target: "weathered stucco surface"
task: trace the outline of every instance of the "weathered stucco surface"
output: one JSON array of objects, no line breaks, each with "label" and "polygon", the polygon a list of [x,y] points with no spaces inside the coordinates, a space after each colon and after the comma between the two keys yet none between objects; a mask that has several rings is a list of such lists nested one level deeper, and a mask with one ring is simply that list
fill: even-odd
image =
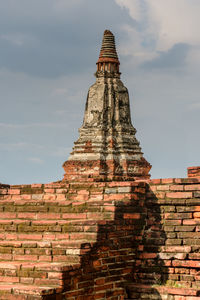
[{"label": "weathered stucco surface", "polygon": [[[128,91],[120,79],[119,64],[116,54],[114,63],[110,62],[111,57],[109,57],[108,50],[115,47],[113,38],[112,41],[103,41],[103,45],[104,51],[107,50],[106,57],[103,57],[103,63],[99,65],[99,60],[96,75],[96,82],[90,87],[87,99],[83,124],[79,131],[81,135],[75,144],[73,150],[68,160],[63,165],[66,173],[65,178],[71,180],[81,176],[86,176],[93,177],[101,175],[103,178],[118,179],[127,178],[125,179],[141,178],[145,179],[149,178],[149,171],[151,167],[149,163],[144,158],[138,141],[135,136],[136,131],[131,122],[129,98]],[[101,49],[100,56],[100,62],[102,53]]]}]

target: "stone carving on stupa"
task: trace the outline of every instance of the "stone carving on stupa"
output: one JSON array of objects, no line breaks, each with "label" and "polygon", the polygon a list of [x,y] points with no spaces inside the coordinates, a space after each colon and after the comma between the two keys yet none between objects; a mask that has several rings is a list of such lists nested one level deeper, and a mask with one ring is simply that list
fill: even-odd
[{"label": "stone carving on stupa", "polygon": [[96,81],[89,89],[86,104],[83,124],[79,131],[80,135],[78,139],[74,144],[73,150],[68,159],[63,165],[65,171],[64,180],[86,180],[90,178],[106,180],[123,180],[146,179],[150,177],[149,173],[151,166],[144,158],[138,141],[135,136],[136,131],[131,122],[129,99],[128,91],[120,79],[119,65],[120,64],[116,50],[114,36],[109,30],[105,30],[103,37],[102,45],[98,61],[97,62]]}]

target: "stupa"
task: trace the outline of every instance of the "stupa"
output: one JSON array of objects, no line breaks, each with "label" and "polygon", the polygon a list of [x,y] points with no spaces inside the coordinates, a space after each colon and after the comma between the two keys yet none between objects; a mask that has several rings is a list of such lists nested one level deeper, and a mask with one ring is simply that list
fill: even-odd
[{"label": "stupa", "polygon": [[111,31],[105,29],[99,57],[97,62],[96,81],[89,89],[86,104],[83,124],[79,131],[80,135],[78,139],[74,144],[73,150],[68,159],[63,165],[65,171],[64,180],[72,181],[81,180],[124,180],[149,179],[149,173],[151,166],[144,158],[138,141],[135,136],[136,131],[131,122],[129,99],[128,91],[120,79],[120,75],[119,68],[120,64],[115,45],[115,38]]}]

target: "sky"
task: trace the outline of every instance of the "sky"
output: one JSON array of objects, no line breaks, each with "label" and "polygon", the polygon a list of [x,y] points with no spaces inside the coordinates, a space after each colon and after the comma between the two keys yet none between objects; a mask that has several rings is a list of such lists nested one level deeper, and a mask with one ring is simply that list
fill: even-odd
[{"label": "sky", "polygon": [[199,82],[200,74],[200,0],[72,0],[0,0],[0,182],[11,184],[45,183],[63,179],[64,171],[61,164],[67,159],[78,136],[78,129],[82,124],[87,92],[89,88],[95,81],[94,75],[104,30],[109,28],[115,36],[118,54],[121,64],[121,79],[129,91],[133,127],[137,129],[136,137],[140,141],[144,156],[152,165],[151,173],[152,178],[187,177],[187,167],[200,165],[200,140],[199,136],[200,120],[200,86]]}]

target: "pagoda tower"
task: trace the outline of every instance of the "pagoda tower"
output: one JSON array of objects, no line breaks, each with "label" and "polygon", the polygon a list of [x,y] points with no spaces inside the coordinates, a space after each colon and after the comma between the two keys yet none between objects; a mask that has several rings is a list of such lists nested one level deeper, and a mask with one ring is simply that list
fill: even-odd
[{"label": "pagoda tower", "polygon": [[108,30],[104,30],[102,45],[98,61],[97,62],[96,81],[89,89],[86,104],[83,124],[79,131],[80,135],[78,139],[74,144],[73,150],[68,159],[63,165],[65,171],[64,180],[70,181],[91,180],[125,180],[146,179],[150,178],[149,172],[152,166],[144,159],[138,140],[135,138],[136,131],[131,122],[129,99],[128,91],[120,79],[120,75],[119,68],[120,64],[115,45],[115,40],[114,35]]}]

